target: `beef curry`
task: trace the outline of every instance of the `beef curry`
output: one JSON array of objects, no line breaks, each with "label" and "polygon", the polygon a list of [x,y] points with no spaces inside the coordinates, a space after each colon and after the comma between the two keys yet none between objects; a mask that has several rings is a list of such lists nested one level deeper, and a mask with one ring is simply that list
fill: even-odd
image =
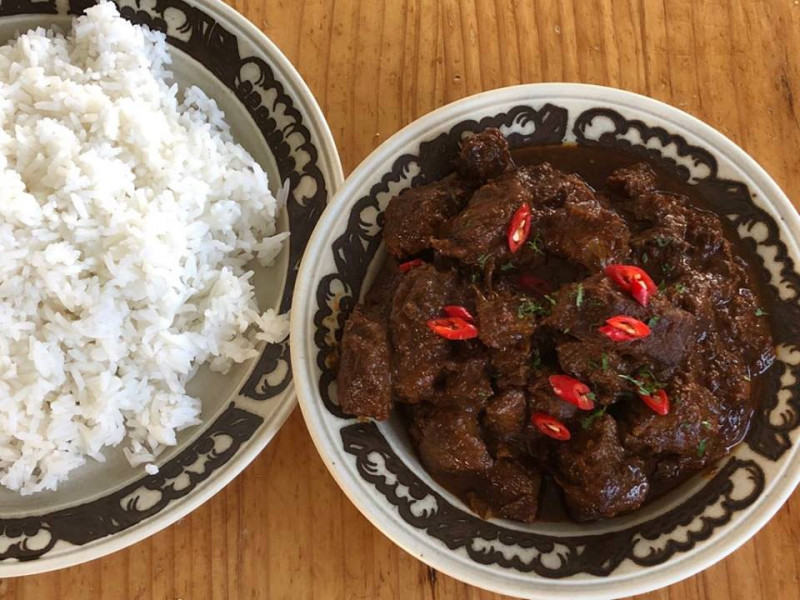
[{"label": "beef curry", "polygon": [[773,362],[773,343],[746,264],[720,219],[704,208],[686,184],[627,154],[579,147],[531,148],[512,153],[499,130],[488,130],[463,141],[452,174],[438,181],[406,190],[391,200],[385,212],[384,241],[390,255],[377,281],[346,322],[340,352],[337,401],[346,413],[385,421],[396,408],[424,465],[435,478],[459,495],[479,514],[529,522],[541,517],[540,505],[544,486],[557,490],[571,518],[581,522],[627,513],[727,454],[744,437],[755,407],[754,378]]}]

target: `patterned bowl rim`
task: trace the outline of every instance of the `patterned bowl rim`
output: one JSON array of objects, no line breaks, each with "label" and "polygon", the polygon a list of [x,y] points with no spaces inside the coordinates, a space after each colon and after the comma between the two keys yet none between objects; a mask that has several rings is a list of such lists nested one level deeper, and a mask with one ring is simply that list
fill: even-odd
[{"label": "patterned bowl rim", "polygon": [[[671,128],[690,132],[742,170],[766,196],[766,202],[790,239],[782,239],[797,257],[800,217],[786,195],[759,164],[735,143],[709,125],[681,110],[652,98],[619,89],[586,84],[564,83],[541,83],[506,87],[470,96],[444,106],[411,123],[382,143],[350,174],[322,215],[308,243],[295,286],[291,328],[291,355],[299,404],[311,436],[326,466],[338,484],[362,514],[397,545],[430,566],[464,582],[500,593],[531,598],[609,598],[639,594],[669,585],[705,569],[734,551],[758,531],[780,508],[800,481],[800,463],[796,459],[797,444],[779,473],[746,513],[738,513],[736,526],[728,529],[714,541],[697,546],[653,569],[636,568],[630,573],[577,580],[559,579],[551,580],[523,573],[497,572],[464,558],[463,551],[450,550],[440,542],[396,518],[396,509],[361,480],[352,460],[342,449],[342,438],[334,434],[348,421],[326,413],[317,383],[314,337],[314,319],[318,274],[315,269],[322,256],[331,251],[331,243],[357,199],[379,179],[401,152],[421,139],[429,141],[432,132],[447,131],[452,124],[489,113],[494,104],[508,110],[511,106],[578,101],[590,101],[612,108],[635,110],[652,117],[656,128],[665,123]],[[336,425],[325,422],[329,418],[337,421]]]},{"label": "patterned bowl rim", "polygon": [[[14,577],[61,569],[93,560],[130,546],[164,529],[190,513],[221,490],[249,465],[268,444],[286,421],[296,405],[292,372],[290,365],[280,388],[270,399],[275,402],[268,419],[262,419],[247,435],[233,455],[185,495],[171,500],[161,509],[115,531],[102,535],[90,534],[89,540],[53,556],[47,554],[17,561],[0,561],[1,577]],[[323,201],[329,199],[343,182],[344,175],[339,154],[331,130],[313,93],[290,61],[267,35],[234,9],[220,0],[184,0],[185,5],[228,24],[240,38],[246,40],[265,60],[266,64],[275,74],[275,79],[288,100],[298,122],[296,129],[305,129],[311,146],[320,167]],[[52,17],[56,11],[35,2],[23,2],[9,14],[1,17]],[[246,386],[264,357],[263,353],[241,382]],[[96,0],[70,0],[69,10],[85,5],[94,4]],[[289,278],[281,303],[282,307],[291,295],[291,282]],[[58,15],[63,11],[66,0],[54,0],[51,7],[58,7]],[[204,431],[217,422],[208,421],[199,427],[198,432]],[[12,519],[24,528],[27,517]],[[289,354],[284,342],[281,356]],[[287,279],[292,274],[291,264]],[[4,528],[0,522],[0,535]]]}]

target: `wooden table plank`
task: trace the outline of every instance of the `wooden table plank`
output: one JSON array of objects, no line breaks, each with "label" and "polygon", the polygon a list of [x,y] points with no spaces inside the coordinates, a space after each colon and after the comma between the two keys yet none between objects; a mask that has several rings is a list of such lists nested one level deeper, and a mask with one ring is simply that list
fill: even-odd
[{"label": "wooden table plank", "polygon": [[[234,0],[229,2],[268,34],[297,66],[325,110],[348,173],[376,146],[408,122],[445,103],[493,87],[536,81],[580,81],[621,87],[669,102],[703,119],[739,143],[768,170],[797,205],[800,200],[800,0],[749,1],[639,0]],[[0,598],[10,600],[131,598],[156,600],[167,599],[290,598],[428,600],[502,598],[438,574],[394,546],[367,522],[340,491],[318,457],[297,410],[273,442],[243,474],[209,502],[167,530],[115,555],[59,572],[0,581]],[[651,600],[702,599],[790,600],[800,596],[800,498],[796,492],[776,517],[752,540],[726,560],[687,581],[637,598]]]}]

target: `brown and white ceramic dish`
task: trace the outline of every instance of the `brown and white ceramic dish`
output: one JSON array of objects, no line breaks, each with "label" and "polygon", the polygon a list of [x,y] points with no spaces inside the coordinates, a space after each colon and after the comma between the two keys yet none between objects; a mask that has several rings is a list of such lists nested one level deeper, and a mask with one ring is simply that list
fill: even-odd
[{"label": "brown and white ceramic dish", "polygon": [[[474,585],[517,596],[532,598],[605,598],[625,596],[665,586],[713,564],[745,542],[778,510],[800,479],[798,432],[800,428],[800,276],[797,270],[800,217],[777,185],[747,154],[715,130],[683,112],[649,98],[609,88],[568,84],[538,84],[501,89],[465,99],[426,115],[385,142],[353,172],[321,218],[310,241],[298,277],[292,319],[292,360],[301,408],[318,449],[332,474],[357,507],[392,540],[431,566]],[[434,180],[447,173],[461,136],[490,127],[500,128],[512,146],[568,143],[621,149],[655,161],[701,191],[721,216],[729,219],[757,257],[759,275],[767,289],[767,308],[777,342],[777,362],[766,376],[763,397],[746,440],[708,474],[698,476],[631,515],[590,524],[538,523],[531,525],[480,518],[428,476],[413,451],[398,420],[378,423],[348,418],[338,409],[333,365],[343,324],[358,298],[364,295],[382,262],[382,213],[390,199],[402,189]]]},{"label": "brown and white ceramic dish", "polygon": [[[64,567],[95,558],[133,543],[176,521],[220,490],[264,448],[295,406],[288,343],[265,346],[259,358],[239,366],[224,376],[203,370],[189,382],[189,392],[201,398],[203,424],[181,432],[178,445],[159,458],[160,473],[147,477],[142,469],[131,469],[120,451],[106,452],[106,463],[89,464],[74,472],[58,490],[25,497],[0,489],[0,578]],[[173,70],[179,86],[197,84],[223,108],[235,139],[249,150],[267,172],[274,192],[287,179],[291,190],[287,209],[280,219],[280,229],[292,231],[290,241],[273,267],[255,272],[255,287],[260,307],[289,311],[297,269],[311,231],[343,177],[333,138],[314,98],[294,68],[266,36],[235,11],[217,0],[120,0],[116,2],[124,18],[165,32],[173,57]],[[71,18],[93,4],[95,0],[14,0],[0,2],[0,44],[36,26],[68,29]]]}]

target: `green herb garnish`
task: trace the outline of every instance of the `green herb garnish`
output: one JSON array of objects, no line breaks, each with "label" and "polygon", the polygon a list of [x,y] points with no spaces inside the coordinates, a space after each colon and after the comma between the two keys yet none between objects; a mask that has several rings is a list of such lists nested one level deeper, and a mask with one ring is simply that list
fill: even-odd
[{"label": "green herb garnish", "polygon": [[604,351],[601,356],[601,359],[602,369],[606,373],[609,369],[609,356]]},{"label": "green herb garnish", "polygon": [[679,294],[683,294],[686,290],[686,286],[684,284],[680,283],[676,283],[674,286],[675,291]]},{"label": "green herb garnish", "polygon": [[541,239],[540,234],[537,232],[536,236],[528,241],[527,245],[533,252],[537,254],[544,255],[545,253],[543,247],[543,243]]},{"label": "green herb garnish", "polygon": [[647,323],[648,327],[653,328],[658,322],[661,318],[659,315],[653,315],[648,319]]},{"label": "green herb garnish", "polygon": [[526,299],[518,306],[517,313],[517,317],[520,319],[528,318],[548,313],[547,308],[534,300]]},{"label": "green herb garnish", "polygon": [[647,252],[642,255],[642,261],[641,259],[642,264],[647,264],[649,259]]},{"label": "green herb garnish", "polygon": [[685,422],[680,423],[679,427],[684,430],[687,430],[692,427],[692,423],[688,421],[683,421]]},{"label": "green herb garnish", "polygon": [[619,377],[634,384],[637,388],[637,392],[641,395],[652,395],[659,390],[663,389],[665,385],[655,380],[655,377],[649,369],[645,369],[640,371],[639,379],[622,374],[618,374]]},{"label": "green herb garnish", "polygon": [[554,305],[558,302],[550,295],[545,293],[544,298],[553,305]]},{"label": "green herb garnish", "polygon": [[671,240],[668,238],[661,236],[657,236],[653,239],[659,247],[663,248],[670,244]]},{"label": "green herb garnish", "polygon": [[582,283],[579,283],[577,287],[576,296],[576,301],[575,299],[576,305],[577,307],[581,307],[584,297],[584,289]]},{"label": "green herb garnish", "polygon": [[478,257],[477,261],[480,267],[484,268],[486,264],[491,257],[491,255],[487,253],[488,254],[483,254]]},{"label": "green herb garnish", "polygon": [[605,407],[597,410],[590,414],[581,421],[581,425],[582,429],[589,429],[595,421],[603,416],[606,411]]},{"label": "green herb garnish", "polygon": [[667,288],[667,284],[665,280],[663,280],[659,283],[658,288],[659,292],[664,293],[666,292]]},{"label": "green herb garnish", "polygon": [[542,367],[542,361],[540,353],[538,349],[533,351],[532,369],[537,370]]},{"label": "green herb garnish", "polygon": [[709,421],[703,420],[702,422],[701,420],[701,424],[705,429],[709,430],[711,429],[711,425]]},{"label": "green herb garnish", "polygon": [[702,439],[698,444],[697,449],[697,457],[701,459],[704,455],[706,450],[707,441],[706,439]]},{"label": "green herb garnish", "polygon": [[760,317],[769,314],[761,308],[760,307],[755,310],[755,316]]},{"label": "green herb garnish", "polygon": [[505,263],[500,267],[501,272],[506,272],[515,268],[516,268],[514,264],[509,261]]}]

